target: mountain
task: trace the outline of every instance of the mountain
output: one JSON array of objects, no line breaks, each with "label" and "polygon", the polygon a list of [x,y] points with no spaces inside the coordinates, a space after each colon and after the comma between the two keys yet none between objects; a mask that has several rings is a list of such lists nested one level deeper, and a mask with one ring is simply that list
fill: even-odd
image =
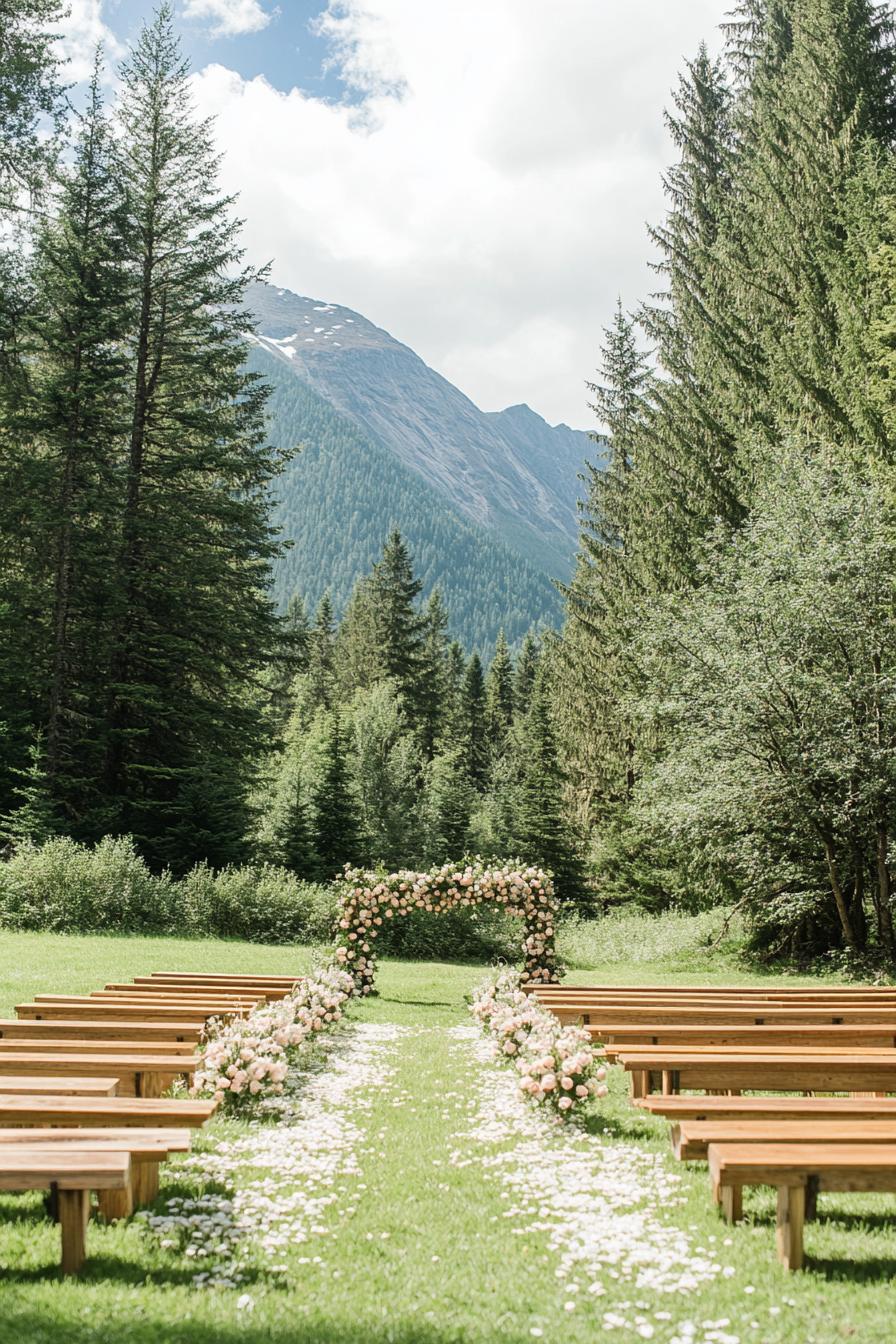
[{"label": "mountain", "polygon": [[427,592],[437,583],[442,589],[457,637],[487,654],[501,626],[513,642],[533,625],[558,622],[561,602],[552,580],[568,578],[577,540],[576,505],[584,462],[601,451],[588,435],[563,425],[552,427],[525,405],[487,414],[404,345],[353,310],[296,295],[270,285],[256,285],[248,297],[258,325],[251,361],[271,382],[270,435],[280,446],[303,445],[277,485],[278,521],[293,543],[276,574],[276,592],[283,601],[296,589],[313,605],[328,586],[338,607],[344,603],[354,580],[376,560],[390,526],[397,525],[408,539]]}]

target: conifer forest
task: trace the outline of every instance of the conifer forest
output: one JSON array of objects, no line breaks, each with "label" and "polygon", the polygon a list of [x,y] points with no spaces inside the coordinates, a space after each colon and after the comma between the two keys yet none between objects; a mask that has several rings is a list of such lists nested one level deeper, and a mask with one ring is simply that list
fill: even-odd
[{"label": "conifer forest", "polygon": [[[155,875],[262,865],[325,884],[346,866],[422,869],[464,856],[538,864],[553,873],[561,903],[584,915],[626,905],[696,914],[721,905],[740,912],[759,956],[790,961],[896,962],[896,33],[890,8],[864,0],[741,0],[717,43],[684,62],[665,114],[675,154],[664,175],[665,208],[643,245],[657,259],[651,300],[621,300],[606,326],[595,320],[593,367],[577,370],[594,449],[580,488],[579,547],[551,591],[527,573],[502,614],[507,553],[483,549],[479,591],[474,533],[449,584],[425,585],[405,525],[383,527],[373,564],[351,575],[343,562],[372,524],[343,513],[335,536],[293,485],[285,514],[277,484],[294,456],[322,445],[271,443],[268,364],[253,355],[249,291],[270,276],[246,259],[238,202],[223,190],[213,125],[196,112],[173,9],[163,3],[109,79],[102,51],[85,95],[74,101],[56,49],[57,0],[4,0],[0,46],[0,847],[12,861],[62,839],[87,848],[125,836]],[[317,535],[334,573],[318,572],[315,592],[285,587],[293,545],[313,560]],[[426,563],[451,543],[428,496]],[[362,441],[351,440],[360,491]]]}]

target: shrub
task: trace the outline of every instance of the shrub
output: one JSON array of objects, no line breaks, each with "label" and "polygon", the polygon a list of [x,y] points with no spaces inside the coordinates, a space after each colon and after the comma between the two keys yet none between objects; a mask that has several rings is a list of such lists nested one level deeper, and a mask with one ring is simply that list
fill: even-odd
[{"label": "shrub", "polygon": [[10,860],[0,865],[0,927],[61,933],[173,933],[275,943],[330,941],[337,908],[337,894],[332,888],[300,882],[287,870],[270,865],[227,868],[217,874],[205,864],[197,866],[180,882],[166,872],[154,876],[137,852],[131,839],[106,837],[92,849],[65,838],[55,838],[40,846],[22,845]]},{"label": "shrub", "polygon": [[614,963],[669,963],[686,959],[694,967],[700,957],[707,954],[728,924],[724,952],[733,952],[743,935],[743,922],[732,919],[730,909],[722,907],[694,914],[669,911],[659,915],[650,914],[635,906],[613,909],[599,919],[585,921],[573,918],[561,922],[558,929],[558,946],[561,957],[566,964],[586,969]]},{"label": "shrub", "polygon": [[177,887],[169,874],[153,875],[128,837],[106,837],[92,850],[66,838],[55,838],[38,847],[25,843],[0,870],[0,922],[7,927],[25,930],[43,930],[63,933],[112,931],[133,932],[165,932],[177,924]]},{"label": "shrub", "polygon": [[216,874],[204,864],[193,869],[179,884],[186,932],[267,943],[329,941],[337,911],[336,892],[331,888],[299,881],[289,870],[268,864],[224,869]]}]

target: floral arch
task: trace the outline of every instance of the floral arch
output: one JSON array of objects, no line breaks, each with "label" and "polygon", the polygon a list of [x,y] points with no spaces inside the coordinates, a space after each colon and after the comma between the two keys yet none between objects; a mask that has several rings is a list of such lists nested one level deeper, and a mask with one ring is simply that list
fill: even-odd
[{"label": "floral arch", "polygon": [[422,908],[437,915],[457,906],[473,906],[491,900],[524,921],[523,954],[526,979],[548,983],[558,980],[559,970],[555,949],[557,904],[551,877],[539,868],[488,867],[478,862],[463,866],[446,865],[425,873],[401,871],[387,875],[356,869],[347,869],[337,928],[336,963],[353,974],[357,993],[368,994],[373,988],[376,962],[373,947],[384,922]]}]

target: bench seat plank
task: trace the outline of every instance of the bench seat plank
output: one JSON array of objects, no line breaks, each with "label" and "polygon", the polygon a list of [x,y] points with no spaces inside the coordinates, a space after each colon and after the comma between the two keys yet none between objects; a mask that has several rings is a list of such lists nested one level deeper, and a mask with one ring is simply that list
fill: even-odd
[{"label": "bench seat plank", "polygon": [[171,1080],[180,1076],[191,1078],[199,1063],[194,1056],[174,1055],[158,1055],[90,1054],[88,1048],[77,1054],[43,1054],[38,1049],[14,1051],[0,1051],[0,1075],[41,1074],[118,1077],[120,1095],[150,1096],[157,1095],[171,1085]]},{"label": "bench seat plank", "polygon": [[100,1020],[54,1018],[50,1021],[17,1018],[13,1019],[0,1019],[0,1041],[15,1040],[70,1039],[80,1041],[104,1040],[113,1041],[120,1039],[144,1042],[172,1041],[196,1045],[201,1037],[203,1027],[197,1022],[155,1022]]},{"label": "bench seat plank", "polygon": [[861,1024],[743,1025],[717,1025],[713,1026],[645,1024],[641,1026],[608,1022],[601,1024],[590,1023],[586,1028],[592,1040],[610,1046],[695,1046],[700,1045],[733,1046],[757,1044],[795,1046],[801,1047],[819,1045],[839,1047],[868,1046],[879,1048],[896,1048],[896,1025]]},{"label": "bench seat plank", "polygon": [[205,1004],[171,1005],[163,1003],[135,1003],[105,1002],[87,997],[75,1000],[67,1000],[61,1003],[39,1002],[17,1004],[15,1010],[19,1019],[49,1021],[56,1019],[69,1020],[76,1016],[80,1019],[101,1022],[142,1021],[152,1024],[165,1024],[173,1022],[190,1022],[201,1027],[211,1018],[238,1016],[240,1009],[208,1008]]},{"label": "bench seat plank", "polygon": [[13,1052],[32,1051],[65,1055],[89,1053],[93,1055],[102,1054],[165,1056],[171,1055],[191,1057],[195,1055],[196,1045],[191,1042],[180,1042],[170,1039],[144,1041],[117,1039],[113,1040],[95,1039],[84,1040],[44,1037],[31,1041],[0,1037],[0,1057]]},{"label": "bench seat plank", "polygon": [[664,1025],[757,1025],[772,1024],[796,1026],[807,1024],[860,1024],[896,1026],[896,1005],[874,1006],[829,1005],[821,1006],[779,1005],[766,1006],[758,1004],[729,1006],[655,1005],[600,1005],[590,1006],[549,1004],[550,1010],[562,1021],[589,1023],[593,1020],[606,1021],[611,1017],[614,1022],[623,1025],[659,1024]]},{"label": "bench seat plank", "polygon": [[652,1095],[638,1099],[635,1104],[640,1108],[671,1120],[700,1120],[741,1118],[788,1119],[804,1115],[807,1119],[857,1117],[863,1120],[896,1118],[896,1098],[760,1096],[739,1097],[713,1096]]},{"label": "bench seat plank", "polygon": [[0,1076],[0,1096],[8,1094],[93,1096],[102,1097],[111,1097],[118,1093],[119,1078],[98,1076],[94,1077],[68,1076],[63,1077],[57,1075],[37,1076],[24,1074]]},{"label": "bench seat plank", "polygon": [[21,1094],[10,1096],[0,1095],[0,1126],[35,1126],[52,1125],[85,1127],[98,1126],[135,1126],[200,1128],[211,1119],[218,1106],[213,1099],[106,1097],[46,1096]]},{"label": "bench seat plank", "polygon": [[698,1121],[684,1120],[672,1126],[671,1137],[674,1155],[681,1161],[706,1160],[709,1144],[760,1143],[813,1143],[896,1144],[896,1113],[891,1120],[865,1120],[857,1116],[845,1119],[815,1120],[804,1118],[785,1120],[746,1119]]}]

